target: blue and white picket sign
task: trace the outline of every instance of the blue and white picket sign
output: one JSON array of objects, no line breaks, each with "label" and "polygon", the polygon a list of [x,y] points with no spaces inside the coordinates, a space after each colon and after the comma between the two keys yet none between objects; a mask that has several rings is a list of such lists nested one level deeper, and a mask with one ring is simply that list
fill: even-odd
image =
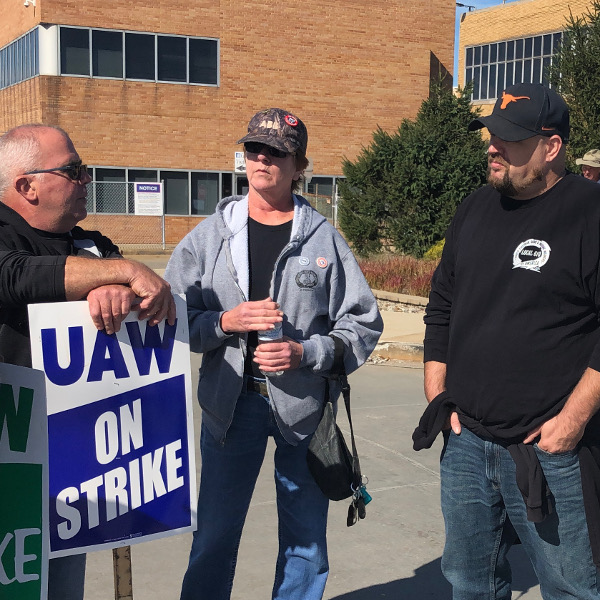
[{"label": "blue and white picket sign", "polygon": [[45,600],[47,596],[48,552],[48,458],[44,373],[28,368],[0,363],[0,491],[0,590],[0,598],[17,598],[21,600]]},{"label": "blue and white picket sign", "polygon": [[29,314],[33,365],[45,372],[48,411],[50,548],[52,557],[118,547],[194,530],[196,495],[188,323],[185,301],[176,296],[177,320],[173,327],[164,321],[151,328],[132,311],[117,334],[109,335],[96,329],[91,320],[87,302],[70,302],[29,305]]}]

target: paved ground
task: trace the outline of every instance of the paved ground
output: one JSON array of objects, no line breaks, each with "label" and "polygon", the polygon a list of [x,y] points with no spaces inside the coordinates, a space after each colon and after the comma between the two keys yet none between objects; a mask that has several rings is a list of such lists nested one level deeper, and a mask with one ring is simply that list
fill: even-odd
[{"label": "paved ground", "polygon": [[[371,479],[368,488],[374,499],[367,509],[367,519],[350,528],[345,525],[347,501],[332,503],[330,511],[329,539],[331,572],[324,600],[450,600],[450,589],[440,573],[440,558],[444,542],[443,523],[439,508],[438,442],[433,449],[416,453],[412,449],[411,434],[423,408],[422,370],[416,362],[411,368],[391,366],[367,365],[351,377],[353,414],[362,470]],[[250,510],[242,541],[232,600],[269,600],[277,540],[271,448],[265,461]],[[135,600],[176,600],[189,552],[190,534],[132,546],[132,557]],[[111,600],[114,596],[112,576],[112,552],[104,551],[89,555],[85,600]],[[513,549],[512,554],[515,573],[514,597],[523,600],[540,600],[541,596],[530,566],[519,549]],[[193,358],[193,371],[197,371],[198,359]],[[197,432],[199,428],[199,410],[195,417]]]}]

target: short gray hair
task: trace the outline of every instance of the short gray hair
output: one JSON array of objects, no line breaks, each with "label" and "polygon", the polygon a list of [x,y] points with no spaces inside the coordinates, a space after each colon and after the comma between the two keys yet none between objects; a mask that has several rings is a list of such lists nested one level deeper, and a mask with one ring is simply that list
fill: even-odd
[{"label": "short gray hair", "polygon": [[0,137],[0,200],[2,200],[16,175],[41,168],[41,147],[39,137],[40,129],[55,129],[67,138],[68,134],[61,128],[53,126],[35,123],[22,125],[11,129]]}]

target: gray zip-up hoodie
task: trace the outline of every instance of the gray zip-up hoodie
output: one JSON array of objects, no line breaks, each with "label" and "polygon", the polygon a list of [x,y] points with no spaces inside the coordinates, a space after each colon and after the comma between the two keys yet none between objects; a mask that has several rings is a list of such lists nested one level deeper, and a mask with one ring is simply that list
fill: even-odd
[{"label": "gray zip-up hoodie", "polygon": [[[271,285],[271,297],[279,303],[284,315],[283,334],[303,344],[303,354],[300,367],[268,380],[269,397],[281,433],[288,442],[294,444],[314,432],[322,414],[326,378],[334,360],[334,342],[328,334],[338,335],[345,344],[344,363],[347,374],[353,372],[370,356],[381,334],[383,325],[375,299],[350,249],[339,233],[302,197],[294,196],[294,214],[291,237],[275,264]],[[187,297],[191,351],[204,353],[199,375],[198,399],[203,411],[203,421],[217,440],[224,441],[242,388],[247,333],[226,334],[220,327],[220,315],[249,299],[248,227],[248,196],[234,196],[220,200],[215,213],[197,225],[177,246],[168,263],[165,276],[174,293],[185,293]],[[340,391],[334,383],[332,389],[336,398]]]}]

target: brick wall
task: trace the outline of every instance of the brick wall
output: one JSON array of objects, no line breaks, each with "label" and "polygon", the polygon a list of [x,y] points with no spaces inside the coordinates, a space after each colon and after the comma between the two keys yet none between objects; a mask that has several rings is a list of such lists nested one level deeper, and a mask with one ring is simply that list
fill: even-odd
[{"label": "brick wall", "polygon": [[[89,214],[86,219],[78,224],[86,230],[94,230],[99,231],[111,238],[119,245],[160,246],[162,242],[162,217],[123,215]],[[206,217],[165,217],[165,244],[169,247],[173,247],[192,229]]]}]

